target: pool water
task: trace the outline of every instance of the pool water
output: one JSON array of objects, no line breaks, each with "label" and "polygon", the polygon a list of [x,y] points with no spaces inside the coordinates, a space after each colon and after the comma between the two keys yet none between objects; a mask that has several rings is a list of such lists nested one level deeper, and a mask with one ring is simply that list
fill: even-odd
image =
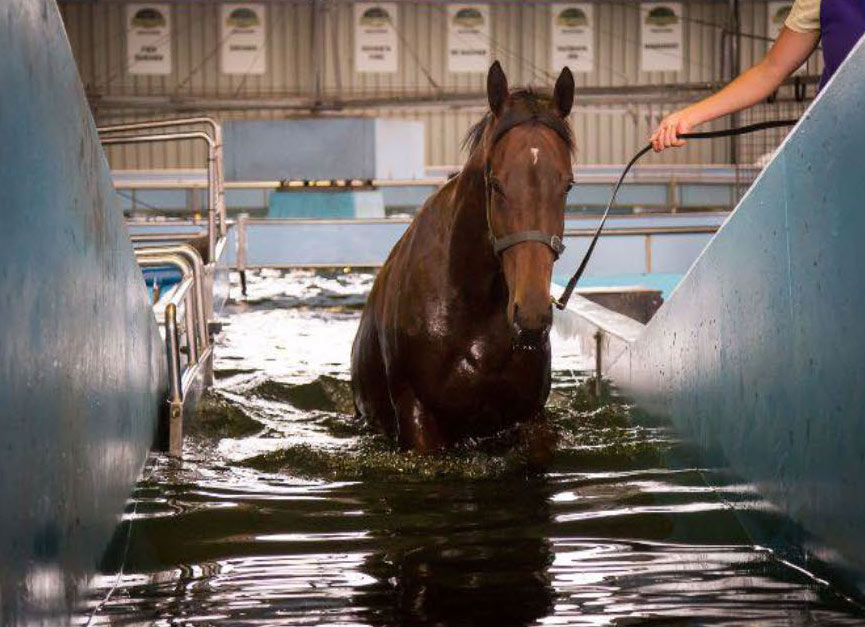
[{"label": "pool water", "polygon": [[542,471],[528,464],[519,442],[484,443],[441,456],[425,457],[400,452],[352,420],[348,384],[350,347],[370,275],[263,272],[249,276],[249,299],[231,304],[216,353],[217,389],[205,399],[203,413],[188,429],[183,464],[154,455],[134,493],[79,622],[101,625],[852,625],[865,624],[865,614],[829,586],[792,567],[751,540],[723,499],[760,500],[748,486],[727,482],[698,465],[694,453],[666,424],[648,419],[609,392],[600,404],[587,397],[569,347],[555,340],[554,385],[548,412],[559,441],[551,464]]}]

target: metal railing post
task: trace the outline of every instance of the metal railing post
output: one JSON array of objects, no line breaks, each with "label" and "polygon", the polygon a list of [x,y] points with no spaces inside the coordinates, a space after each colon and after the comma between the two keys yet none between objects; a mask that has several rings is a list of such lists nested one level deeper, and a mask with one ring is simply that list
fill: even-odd
[{"label": "metal railing post", "polygon": [[247,248],[247,221],[249,217],[248,213],[243,213],[238,216],[237,223],[236,260],[236,266],[240,276],[242,296],[247,296],[246,270]]},{"label": "metal railing post", "polygon": [[218,207],[218,193],[216,189],[214,169],[215,167],[215,151],[212,144],[208,156],[208,177],[210,182],[208,192],[208,262],[215,262],[215,249],[217,238],[222,231],[221,225],[217,229],[217,219],[221,220]]},{"label": "metal railing post", "polygon": [[679,202],[679,185],[675,176],[671,176],[668,185],[668,197],[669,213],[677,213]]},{"label": "metal railing post", "polygon": [[224,154],[222,125],[214,123],[214,131],[216,144],[215,148],[216,158],[217,207],[220,223],[220,236],[226,236],[228,228],[226,212],[225,187]]},{"label": "metal railing post", "polygon": [[652,235],[648,233],[644,237],[644,245],[645,267],[645,273],[648,274],[652,272],[652,240],[651,242]]},{"label": "metal railing post", "polygon": [[188,358],[189,365],[197,364],[200,360],[203,351],[206,351],[206,347],[200,345],[200,339],[196,333],[196,328],[200,323],[196,322],[199,318],[197,314],[197,298],[195,292],[195,280],[192,276],[192,289],[187,289],[183,298],[186,314],[184,318],[187,341],[187,345],[189,353]]},{"label": "metal railing post", "polygon": [[594,334],[595,344],[595,366],[594,389],[595,398],[600,399],[602,394],[602,383],[603,361],[602,355],[603,341],[603,333],[599,330]]},{"label": "metal railing post", "polygon": [[169,455],[177,457],[182,456],[182,446],[183,396],[180,365],[179,343],[177,325],[177,312],[175,303],[169,303],[165,310],[165,323],[169,381]]}]

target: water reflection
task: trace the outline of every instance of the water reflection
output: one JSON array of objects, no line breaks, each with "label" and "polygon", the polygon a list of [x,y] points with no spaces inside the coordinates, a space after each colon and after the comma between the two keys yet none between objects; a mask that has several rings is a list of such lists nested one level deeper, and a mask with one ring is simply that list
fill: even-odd
[{"label": "water reflection", "polygon": [[373,532],[380,547],[366,559],[362,570],[376,580],[357,601],[368,608],[363,615],[371,625],[433,624],[528,625],[551,612],[554,595],[548,571],[554,557],[546,532],[550,520],[548,483],[543,479],[512,481],[507,490],[500,482],[451,483],[428,486],[393,486],[385,495],[367,505],[376,522]]}]

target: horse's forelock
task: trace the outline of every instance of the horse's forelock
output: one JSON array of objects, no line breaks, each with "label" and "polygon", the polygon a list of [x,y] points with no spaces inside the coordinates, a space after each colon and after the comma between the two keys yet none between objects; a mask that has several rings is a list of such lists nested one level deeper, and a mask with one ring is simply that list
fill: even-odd
[{"label": "horse's forelock", "polygon": [[479,146],[488,127],[493,123],[492,134],[492,145],[499,141],[503,135],[515,127],[528,122],[541,124],[553,130],[565,143],[569,151],[573,151],[574,146],[573,135],[569,124],[557,112],[550,98],[539,94],[530,89],[513,91],[506,102],[502,117],[497,119],[488,111],[481,120],[470,128],[462,143],[462,148],[467,148],[470,154]]}]

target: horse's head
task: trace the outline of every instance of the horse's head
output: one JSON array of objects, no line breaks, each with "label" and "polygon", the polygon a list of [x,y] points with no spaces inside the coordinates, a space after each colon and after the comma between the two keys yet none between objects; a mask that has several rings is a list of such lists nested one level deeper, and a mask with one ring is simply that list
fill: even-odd
[{"label": "horse's head", "polygon": [[574,80],[569,68],[564,68],[558,78],[551,99],[528,90],[509,93],[506,76],[496,61],[489,70],[487,87],[490,111],[483,135],[487,192],[487,218],[493,247],[500,259],[509,294],[507,314],[515,334],[514,345],[524,349],[536,349],[546,341],[552,321],[550,286],[553,264],[563,249],[562,242],[566,196],[572,185],[572,135],[567,121],[574,99]]}]

